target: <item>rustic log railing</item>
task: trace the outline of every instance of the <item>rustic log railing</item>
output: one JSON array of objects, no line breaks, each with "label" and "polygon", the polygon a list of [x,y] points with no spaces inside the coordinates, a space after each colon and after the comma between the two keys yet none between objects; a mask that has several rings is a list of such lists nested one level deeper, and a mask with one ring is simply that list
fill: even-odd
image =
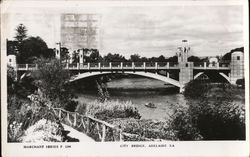
[{"label": "rustic log railing", "polygon": [[139,138],[143,140],[144,141],[156,141],[156,139],[151,139],[143,137],[139,136],[141,135],[127,133],[122,131],[122,129],[116,126],[88,115],[82,115],[76,112],[72,112],[59,108],[52,108],[54,112],[61,122],[72,127],[77,130],[87,134],[88,135],[98,141],[104,142],[105,141],[128,141],[132,139]]}]

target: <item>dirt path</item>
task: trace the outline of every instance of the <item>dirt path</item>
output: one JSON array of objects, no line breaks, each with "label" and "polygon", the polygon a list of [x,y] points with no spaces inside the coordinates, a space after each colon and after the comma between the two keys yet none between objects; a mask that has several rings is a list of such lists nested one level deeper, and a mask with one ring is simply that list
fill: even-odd
[{"label": "dirt path", "polygon": [[79,140],[79,142],[95,142],[92,138],[83,133],[76,130],[71,127],[67,126],[69,125],[62,124],[65,130],[70,131],[68,135],[69,136],[73,138],[75,138]]}]

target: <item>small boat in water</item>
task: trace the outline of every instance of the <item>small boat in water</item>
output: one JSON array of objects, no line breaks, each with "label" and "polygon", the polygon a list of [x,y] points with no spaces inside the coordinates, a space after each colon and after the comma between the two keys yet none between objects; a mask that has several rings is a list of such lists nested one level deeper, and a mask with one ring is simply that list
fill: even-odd
[{"label": "small boat in water", "polygon": [[151,108],[156,108],[156,105],[152,103],[146,103],[145,106]]}]

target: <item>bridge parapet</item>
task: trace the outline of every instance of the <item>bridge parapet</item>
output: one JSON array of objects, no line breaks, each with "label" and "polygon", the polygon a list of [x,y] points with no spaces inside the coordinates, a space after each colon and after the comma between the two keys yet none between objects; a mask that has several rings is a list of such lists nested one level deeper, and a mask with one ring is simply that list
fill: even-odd
[{"label": "bridge parapet", "polygon": [[[128,70],[130,69],[135,70],[154,70],[160,69],[158,70],[175,69],[180,69],[180,65],[179,63],[171,62],[99,62],[93,63],[76,63],[72,64],[64,63],[63,66],[65,69],[74,70],[103,70],[113,69]],[[196,69],[207,69],[230,70],[230,63],[226,62],[213,64],[204,62],[194,62],[194,64],[193,68]],[[17,70],[25,71],[32,70],[36,70],[38,65],[34,64],[17,64]]]}]

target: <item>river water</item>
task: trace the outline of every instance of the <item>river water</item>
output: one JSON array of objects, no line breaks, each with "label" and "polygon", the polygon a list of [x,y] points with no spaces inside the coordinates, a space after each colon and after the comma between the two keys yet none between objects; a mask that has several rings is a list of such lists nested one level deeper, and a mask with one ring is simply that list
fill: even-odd
[{"label": "river water", "polygon": [[[143,119],[154,119],[163,120],[168,118],[172,111],[171,106],[177,104],[177,103],[183,105],[187,103],[183,95],[178,93],[178,89],[174,88],[170,85],[164,83],[164,82],[152,79],[146,78],[122,78],[120,79],[116,79],[111,81],[107,83],[107,87],[110,94],[112,100],[131,101],[135,105]],[[87,103],[96,100],[98,96],[96,91],[85,91],[77,94],[79,103]],[[157,108],[149,108],[144,105],[149,102],[155,104]]]}]

